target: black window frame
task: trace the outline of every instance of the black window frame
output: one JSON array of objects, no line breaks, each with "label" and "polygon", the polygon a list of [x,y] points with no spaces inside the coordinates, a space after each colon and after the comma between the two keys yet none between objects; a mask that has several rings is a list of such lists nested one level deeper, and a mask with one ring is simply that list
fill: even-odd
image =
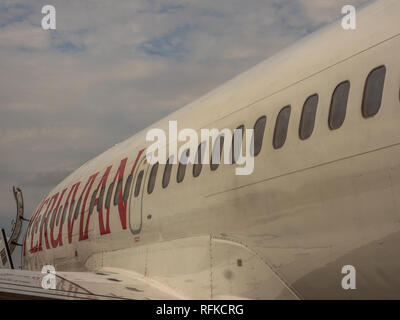
[{"label": "black window frame", "polygon": [[[187,164],[189,160],[188,158],[189,156],[189,149],[186,149],[181,155],[178,166],[176,178],[177,183],[181,183],[184,179],[186,174],[186,170]],[[182,163],[183,156],[184,157],[186,157],[186,163]]]},{"label": "black window frame", "polygon": [[65,204],[62,215],[61,220],[61,225],[64,225],[66,217],[69,207],[69,203],[68,200]]},{"label": "black window frame", "polygon": [[75,198],[71,203],[69,210],[68,218],[68,222],[72,222],[70,221],[72,220],[74,216],[75,200]]},{"label": "black window frame", "polygon": [[131,186],[133,178],[133,173],[130,173],[125,183],[123,194],[122,198],[124,203],[126,203],[129,197],[130,192],[131,188]]},{"label": "black window frame", "polygon": [[51,214],[51,217],[49,222],[50,224],[50,228],[52,227],[56,219],[56,215],[58,211],[56,210],[59,208],[55,207],[57,208],[54,208]]},{"label": "black window frame", "polygon": [[[219,135],[218,135],[214,141],[212,148],[210,162],[210,167],[211,171],[216,171],[218,168],[221,162],[224,145],[224,143],[225,137],[223,133]],[[214,149],[218,147],[217,141],[218,139],[220,140],[219,144],[220,150],[220,158],[218,163],[213,163],[213,159]]]},{"label": "black window frame", "polygon": [[319,101],[319,95],[316,93],[309,96],[306,100],[303,105],[301,117],[299,127],[299,139],[304,140],[310,138],[314,130],[315,124],[316,115]]},{"label": "black window frame", "polygon": [[[235,164],[237,160],[238,157],[239,159],[239,154],[241,150],[242,149],[244,133],[245,132],[245,128],[244,124],[242,124],[240,125],[234,129],[232,137],[231,150],[230,157],[231,155],[231,164]],[[240,143],[240,147],[239,149],[240,151],[237,151],[238,154],[235,154],[235,148],[234,144],[235,140],[235,132],[239,131],[240,129],[242,134],[241,136]]]},{"label": "black window frame", "polygon": [[74,220],[77,220],[79,216],[80,212],[79,213],[82,202],[82,198],[81,196],[78,200],[78,201],[75,207],[74,214]]},{"label": "black window frame", "polygon": [[89,214],[90,216],[93,212],[95,205],[97,195],[98,191],[98,189],[95,189],[92,194],[92,196],[90,200],[89,209]]},{"label": "black window frame", "polygon": [[55,224],[57,225],[55,226],[59,226],[60,219],[61,215],[62,212],[64,207],[63,206],[62,204],[61,204],[58,210],[58,211]]},{"label": "black window frame", "polygon": [[[273,138],[273,145],[274,149],[279,149],[283,147],[286,141],[289,126],[291,110],[291,105],[286,105],[288,106],[283,107],[279,112],[276,119]],[[288,113],[285,111],[289,110],[289,112]]]},{"label": "black window frame", "polygon": [[134,197],[137,198],[139,196],[143,179],[144,174],[144,170],[142,170],[138,173],[135,184]]},{"label": "black window frame", "polygon": [[157,174],[158,172],[159,163],[157,161],[152,167],[150,171],[147,187],[147,193],[150,194],[153,192],[155,187]]},{"label": "black window frame", "polygon": [[104,184],[103,186],[102,184],[101,190],[100,188],[100,193],[96,207],[97,211],[100,212],[102,208],[103,204],[105,189],[106,189]]},{"label": "black window frame", "polygon": [[206,141],[202,141],[198,146],[196,154],[195,162],[193,166],[192,173],[193,177],[197,177],[201,174],[203,162],[203,158],[204,156],[203,151],[203,147],[204,145],[204,150],[205,152],[206,145]]},{"label": "black window frame", "polygon": [[109,186],[107,191],[105,203],[105,208],[108,210],[110,207],[112,201],[112,197],[114,189],[115,182],[113,181],[112,181]]},{"label": "black window frame", "polygon": [[256,156],[260,153],[262,148],[266,125],[267,118],[265,114],[257,119],[253,127],[253,131],[252,142],[253,146],[251,149],[251,156],[255,157]]},{"label": "black window frame", "polygon": [[120,178],[118,181],[115,191],[113,201],[114,206],[116,206],[118,204],[119,200],[119,195],[121,194],[122,190],[123,178]]},{"label": "black window frame", "polygon": [[165,189],[169,184],[171,176],[174,157],[173,155],[169,157],[166,164],[165,165],[163,175],[162,183],[162,187]]},{"label": "black window frame", "polygon": [[[345,120],[347,111],[348,99],[350,94],[350,90],[351,84],[349,80],[345,80],[338,84],[335,88],[332,94],[330,106],[328,123],[330,130],[336,130],[340,128],[343,124]],[[346,90],[343,93],[342,90]]]},{"label": "black window frame", "polygon": [[[362,114],[364,118],[369,118],[375,116],[379,111],[381,107],[386,76],[386,65],[380,65],[369,72],[369,73],[365,81],[364,88],[362,104]],[[377,78],[377,76],[382,76],[381,70],[383,73],[383,77]]]}]

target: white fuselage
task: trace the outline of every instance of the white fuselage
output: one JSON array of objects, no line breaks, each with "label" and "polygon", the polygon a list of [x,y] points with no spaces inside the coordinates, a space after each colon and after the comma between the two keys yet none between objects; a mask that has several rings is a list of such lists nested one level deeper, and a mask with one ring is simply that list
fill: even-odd
[{"label": "white fuselage", "polygon": [[[52,264],[59,270],[98,270],[105,267],[122,269],[141,274],[170,288],[183,297],[190,298],[361,298],[400,298],[400,281],[397,272],[400,268],[400,106],[399,99],[400,77],[400,1],[386,0],[371,5],[357,16],[357,30],[345,31],[338,22],[276,55],[150,127],[86,163],[58,185],[45,197],[32,217],[25,237],[22,261],[25,269],[41,269],[44,264]],[[188,165],[183,182],[177,183],[177,165],[173,166],[169,185],[163,189],[162,182],[165,165],[159,165],[154,191],[148,195],[147,186],[151,166],[145,161],[146,131],[152,128],[161,128],[168,132],[168,120],[176,120],[180,129],[253,127],[257,119],[265,115],[267,120],[260,153],[255,157],[254,171],[251,175],[235,176],[235,165],[222,164],[214,171],[204,164],[198,177],[192,176],[193,165]],[[386,73],[381,106],[376,116],[365,118],[362,113],[363,94],[367,75],[378,66],[385,66]],[[337,130],[330,129],[328,122],[333,91],[338,84],[347,80],[351,83],[344,123]],[[303,140],[299,138],[299,127],[304,101],[313,94],[318,94],[318,103],[313,131],[310,137]],[[281,148],[275,149],[272,144],[278,112],[289,104],[291,108],[286,141]],[[341,268],[352,264],[357,272],[357,290],[343,290]],[[134,191],[138,174],[143,169],[144,175],[139,195],[135,198]],[[80,209],[76,216],[68,219],[71,203],[77,204],[82,197]],[[131,172],[133,179],[126,202],[122,194]],[[107,193],[114,180],[109,210],[105,207]],[[89,215],[91,198],[96,189],[94,211]],[[103,185],[104,189],[102,205],[96,206]],[[121,178],[121,189],[116,187]]]}]

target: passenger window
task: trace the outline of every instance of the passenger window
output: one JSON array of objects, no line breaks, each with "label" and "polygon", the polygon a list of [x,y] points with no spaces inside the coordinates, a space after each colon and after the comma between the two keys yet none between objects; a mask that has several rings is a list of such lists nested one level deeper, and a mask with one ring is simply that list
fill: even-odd
[{"label": "passenger window", "polygon": [[133,173],[131,173],[128,177],[126,182],[125,184],[123,196],[123,202],[126,203],[128,199],[131,188],[132,181],[133,177]]},{"label": "passenger window", "polygon": [[329,116],[329,126],[331,130],[337,129],[341,127],[345,119],[349,92],[350,86],[350,81],[344,81],[337,86],[334,91],[332,97]]},{"label": "passenger window", "polygon": [[123,179],[119,179],[118,183],[117,184],[114,196],[114,200],[113,202],[114,206],[118,204],[119,198],[121,192]]},{"label": "passenger window", "polygon": [[64,207],[63,213],[62,214],[61,223],[63,226],[66,218],[68,205],[69,205],[68,202],[67,202]]},{"label": "passenger window", "polygon": [[48,220],[46,222],[46,230],[51,230],[49,229],[48,228],[50,223],[50,227],[52,226],[54,221],[55,221],[56,211],[55,207],[53,211],[53,212],[50,213],[48,217]]},{"label": "passenger window", "polygon": [[277,117],[274,132],[273,142],[273,146],[276,150],[277,149],[281,148],[284,144],[286,140],[287,134],[288,125],[290,116],[291,109],[290,105],[283,108],[282,108]]},{"label": "passenger window", "polygon": [[205,151],[206,143],[205,141],[200,144],[199,144],[196,156],[196,162],[193,166],[193,177],[197,177],[200,175],[202,168],[203,158]]},{"label": "passenger window", "polygon": [[251,149],[251,155],[253,156],[257,156],[260,152],[261,151],[264,134],[266,123],[266,116],[263,116],[258,119],[257,120],[254,126],[254,133],[252,139],[252,141],[254,145],[254,149]]},{"label": "passenger window", "polygon": [[105,208],[108,210],[110,206],[111,200],[114,184],[114,182],[112,182],[109,186],[106,197]]},{"label": "passenger window", "polygon": [[[52,213],[51,215],[50,226],[51,227],[53,226],[54,222],[57,212],[56,213],[56,208],[55,208]],[[46,227],[47,229],[47,225],[46,223]]]},{"label": "passenger window", "polygon": [[302,112],[300,124],[299,129],[299,136],[301,140],[304,140],[310,137],[313,131],[314,127],[316,112],[319,98],[318,94],[315,94],[309,97],[308,97],[304,104]]},{"label": "passenger window", "polygon": [[167,161],[167,163],[166,163],[163,175],[162,183],[162,187],[165,188],[168,186],[170,179],[172,168],[173,156],[171,156]]},{"label": "passenger window", "polygon": [[40,225],[40,233],[44,232],[43,231],[43,226],[45,222],[46,218],[45,220],[45,214],[43,214]]},{"label": "passenger window", "polygon": [[381,104],[384,85],[385,80],[386,70],[385,66],[381,66],[376,68],[370,72],[367,78],[364,89],[362,108],[362,113],[365,118],[371,117],[377,114],[380,108]]},{"label": "passenger window", "polygon": [[[231,163],[234,165],[239,158],[239,157],[241,150],[243,137],[244,135],[244,125],[239,125],[233,132],[232,140],[231,153]],[[236,140],[235,142],[235,138],[236,136]]]},{"label": "passenger window", "polygon": [[35,235],[38,231],[41,219],[41,216],[40,216],[37,221],[36,223],[35,230]]},{"label": "passenger window", "polygon": [[70,222],[72,219],[74,210],[75,200],[73,200],[69,209],[68,221]]},{"label": "passenger window", "polygon": [[104,196],[105,190],[105,186],[103,185],[101,189],[99,198],[97,204],[97,211],[100,212],[101,208],[102,210]]},{"label": "passenger window", "polygon": [[94,205],[95,207],[95,202],[98,190],[97,189],[95,190],[94,191],[92,195],[89,207],[89,214],[91,215],[93,213]]},{"label": "passenger window", "polygon": [[179,183],[183,181],[185,176],[186,168],[188,160],[189,154],[189,149],[188,149],[182,153],[181,158],[179,162],[177,173],[177,182]]},{"label": "passenger window", "polygon": [[56,222],[56,226],[60,225],[59,224],[60,219],[63,208],[63,206],[61,205],[58,212]]},{"label": "passenger window", "polygon": [[144,173],[144,172],[145,171],[141,170],[138,175],[136,182],[134,194],[134,197],[138,197],[139,193],[140,193],[140,189]]},{"label": "passenger window", "polygon": [[[214,142],[212,152],[210,165],[210,169],[213,171],[214,171],[218,168],[221,161],[222,154],[224,142],[224,135],[222,134],[216,138]],[[219,150],[219,154],[218,156],[218,152]]]},{"label": "passenger window", "polygon": [[155,163],[157,164],[154,164],[151,170],[149,179],[147,189],[148,194],[151,194],[153,192],[155,184],[157,174],[159,163]]},{"label": "passenger window", "polygon": [[82,198],[80,197],[77,203],[75,210],[74,219],[77,220],[80,212],[79,213],[81,204],[82,201]]}]

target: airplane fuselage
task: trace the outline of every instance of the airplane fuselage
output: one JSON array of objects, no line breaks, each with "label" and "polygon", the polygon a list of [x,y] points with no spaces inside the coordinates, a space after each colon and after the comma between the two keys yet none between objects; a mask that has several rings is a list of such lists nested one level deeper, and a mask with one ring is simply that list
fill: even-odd
[{"label": "airplane fuselage", "polygon": [[[167,286],[183,297],[192,298],[337,298],[398,298],[400,293],[400,257],[398,248],[400,239],[400,119],[399,89],[400,85],[400,4],[396,1],[382,1],[368,7],[358,16],[356,31],[343,31],[339,22],[327,28],[272,57],[203,97],[84,164],[53,189],[42,201],[33,215],[25,236],[22,260],[24,269],[40,270],[46,264],[54,265],[57,270],[96,270],[106,267],[129,270]],[[147,190],[152,167],[146,160],[146,132],[152,128],[160,128],[168,132],[168,120],[177,120],[180,129],[191,128],[199,131],[203,128],[253,128],[262,117],[266,117],[259,153],[254,157],[254,172],[250,175],[235,175],[236,164],[222,164],[214,171],[205,163],[196,177],[193,173],[193,165],[187,165],[182,182],[177,179],[178,165],[173,165],[167,186],[163,185],[166,165],[159,164],[153,191]],[[369,75],[374,72],[385,79],[378,110],[367,109],[368,90],[377,90],[373,83],[368,87]],[[341,285],[342,267],[351,264],[357,272],[357,290],[344,290]],[[303,122],[306,101],[314,101],[314,119]],[[136,190],[139,175],[143,181]],[[225,141],[224,148],[230,148],[229,141]]]}]

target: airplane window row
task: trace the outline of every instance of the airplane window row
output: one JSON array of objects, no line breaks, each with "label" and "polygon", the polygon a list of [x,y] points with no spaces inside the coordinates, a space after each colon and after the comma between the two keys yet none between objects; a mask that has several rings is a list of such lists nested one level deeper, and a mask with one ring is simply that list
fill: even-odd
[{"label": "airplane window row", "polygon": [[[376,115],[380,108],[381,104],[386,72],[386,67],[383,65],[372,70],[367,77],[364,88],[362,107],[362,114],[365,119]],[[339,129],[344,123],[350,89],[350,81],[346,80],[338,84],[334,90],[331,99],[328,122],[329,128],[332,130]],[[316,93],[309,96],[306,100],[303,106],[299,128],[299,139],[304,140],[310,138],[313,132],[315,123],[317,108],[320,96]],[[286,140],[291,110],[291,106],[287,105],[280,110],[276,119],[273,137],[273,145],[274,149],[282,148]],[[260,153],[262,145],[266,123],[266,116],[259,117],[254,125],[253,146],[252,155],[256,156]],[[217,170],[219,163],[213,160],[213,156],[219,148],[221,156],[222,154],[224,139],[223,133],[215,139],[212,152],[210,166],[211,171]],[[204,141],[198,147],[196,156],[198,161],[193,166],[193,177],[198,177],[202,169],[202,156],[206,145]],[[172,168],[171,159],[169,159],[165,167],[162,180],[162,187],[166,189],[170,180]],[[185,176],[186,164],[182,159],[188,157],[185,155],[180,161],[178,166],[177,175],[177,183],[183,182]],[[156,166],[156,170],[151,170],[149,181],[151,188],[148,187],[148,194],[153,193],[158,167],[158,163],[152,167]],[[232,164],[238,159],[240,150],[234,150],[233,136],[231,147]],[[242,139],[244,132],[244,124],[236,128],[242,132]],[[140,190],[141,180],[137,182],[137,188]],[[135,193],[135,198],[139,195]]]},{"label": "airplane window row", "polygon": [[[365,82],[361,109],[363,118],[368,118],[377,114],[381,106],[384,85],[387,68],[383,65],[374,69],[369,73]],[[343,125],[345,118],[350,89],[350,81],[346,80],[338,84],[332,94],[329,112],[328,125],[331,130],[339,129]],[[298,134],[300,140],[305,140],[311,137],[314,127],[319,99],[319,95],[316,93],[309,96],[303,104]],[[287,105],[280,110],[276,119],[272,142],[274,149],[282,148],[286,140],[291,110],[291,106]],[[44,227],[48,231],[48,221],[52,225],[56,218],[56,225],[63,224],[67,215],[68,201],[64,207],[60,206],[58,212],[54,209],[52,213],[48,215],[46,219],[44,214],[38,217],[35,226],[30,229],[37,233],[39,228],[42,233]],[[254,133],[252,137],[253,143],[252,156],[257,156],[260,152],[262,147],[267,117],[263,115],[257,119],[253,127]],[[217,149],[222,154],[224,143],[224,135],[222,134],[216,138],[212,152],[210,166],[211,171],[217,170],[219,166],[218,161],[214,161]],[[198,161],[194,164],[192,174],[194,178],[199,177],[202,171],[202,156],[205,152],[206,143],[203,141],[198,147],[196,157]],[[98,211],[102,209],[105,190],[105,185],[100,189],[100,195],[96,205],[97,189],[93,191],[89,207],[89,215],[93,212],[95,205]],[[179,184],[185,179],[187,158],[190,154],[188,149],[182,156],[179,162],[176,179]],[[236,134],[241,134],[243,139],[245,127],[241,124],[234,133],[231,145],[231,157],[232,163],[236,163],[241,149],[242,140],[235,151],[233,142]],[[159,164],[155,163],[151,168],[147,185],[147,193],[150,194],[154,191]],[[166,189],[170,182],[173,158],[171,157],[165,166],[162,178],[162,187]],[[75,207],[75,201],[72,201],[69,207],[68,221],[78,218],[83,197],[80,197]],[[140,192],[144,174],[144,169],[138,173],[134,189],[134,197],[138,197]],[[109,210],[115,182],[111,182],[108,188],[104,203],[105,209]],[[133,175],[129,174],[123,192],[123,202],[127,201],[130,193]],[[118,204],[119,198],[121,192],[123,180],[119,178],[113,200],[114,207]]]}]

